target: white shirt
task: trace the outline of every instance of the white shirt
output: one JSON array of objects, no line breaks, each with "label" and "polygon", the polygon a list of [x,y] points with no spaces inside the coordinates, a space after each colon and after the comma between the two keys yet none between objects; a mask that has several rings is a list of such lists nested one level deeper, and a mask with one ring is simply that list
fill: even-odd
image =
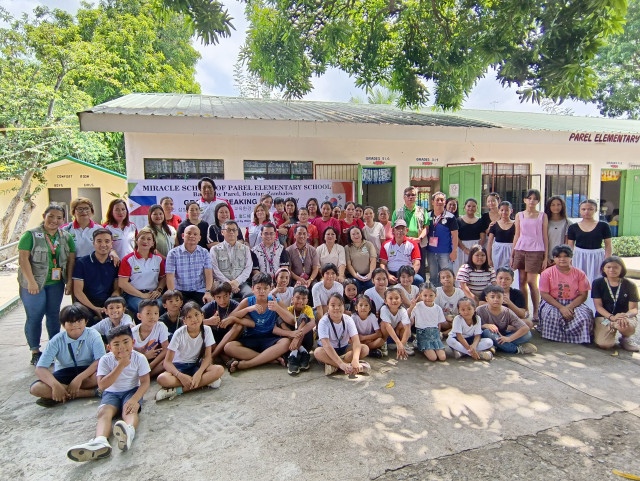
[{"label": "white shirt", "polygon": [[322,280],[312,287],[312,294],[314,305],[315,307],[322,306],[327,306],[329,298],[333,293],[339,293],[342,297],[344,289],[343,285],[335,281],[330,289],[326,289]]},{"label": "white shirt", "polygon": [[270,292],[270,295],[276,299],[277,301],[282,303],[288,307],[291,305],[292,296],[293,296],[294,287],[287,287],[285,292],[278,292],[276,288]]},{"label": "white shirt", "polygon": [[[116,380],[112,385],[105,389],[106,392],[112,392],[116,393],[125,392],[140,386],[140,377],[150,373],[150,367],[148,362],[144,355],[134,350],[131,354],[129,365],[125,367]],[[105,376],[112,372],[117,367],[118,362],[113,353],[109,352],[102,357],[99,362],[96,375],[99,376]]]},{"label": "white shirt", "polygon": [[318,325],[318,334],[319,340],[318,344],[321,345],[320,339],[329,339],[330,344],[334,349],[339,348],[343,348],[347,346],[350,338],[359,335],[356,326],[350,315],[343,314],[343,321],[337,324],[330,320],[328,315],[323,316]]},{"label": "white shirt", "polygon": [[[187,331],[187,326],[183,326],[176,330],[169,344],[168,349],[175,352],[173,362],[184,363],[196,363],[199,357],[202,347],[202,336],[200,332],[194,339]],[[210,326],[204,326],[204,339],[205,347],[212,346],[215,342]]]},{"label": "white shirt", "polygon": [[376,309],[377,312],[379,313],[381,309],[384,304],[384,300],[382,296],[375,290],[375,287],[372,287],[368,289],[363,293],[367,296],[374,302]]},{"label": "white shirt", "polygon": [[[107,317],[91,327],[93,329],[99,332],[102,336],[107,336],[107,334],[112,328],[116,327],[111,320]],[[120,325],[130,325],[132,329],[135,325],[130,315],[124,314],[119,324]]]},{"label": "white shirt", "polygon": [[351,315],[357,329],[359,335],[371,335],[376,331],[380,330],[379,324],[377,319],[374,313],[370,313],[366,319],[362,320],[356,312]]},{"label": "white shirt", "polygon": [[332,263],[338,267],[341,265],[346,266],[346,255],[344,247],[336,243],[332,248],[330,252],[327,245],[323,243],[318,246],[316,250],[319,260],[321,266],[328,263]]},{"label": "white shirt", "polygon": [[137,231],[137,228],[135,224],[130,222],[128,226],[121,228],[109,224],[105,224],[104,227],[112,233],[113,244],[113,248],[116,252],[119,258],[122,259],[127,255],[134,251],[135,239]]},{"label": "white shirt", "polygon": [[400,307],[397,313],[394,316],[389,309],[385,304],[380,310],[380,321],[388,322],[395,329],[399,322],[405,325],[410,325],[411,323],[407,311],[404,307]]},{"label": "white shirt", "polygon": [[378,222],[374,222],[374,224],[371,228],[366,225],[366,222],[362,230],[365,235],[365,240],[369,241],[373,244],[376,249],[377,256],[379,256],[382,244],[386,241],[384,226]]},{"label": "white shirt", "polygon": [[415,305],[410,318],[415,321],[415,326],[417,329],[434,328],[438,328],[439,324],[446,322],[442,309],[439,305],[427,306],[422,300]]},{"label": "white shirt", "polygon": [[442,287],[437,287],[436,291],[436,295],[435,304],[441,307],[445,315],[458,315],[458,309],[457,304],[459,300],[465,296],[464,292],[459,288],[455,287],[455,291],[451,297],[447,296],[444,291]]},{"label": "white shirt", "polygon": [[161,344],[168,340],[168,328],[164,323],[156,322],[147,338],[143,339],[140,336],[140,329],[142,324],[135,326],[132,331],[134,342],[134,348],[135,350],[144,354],[150,350],[159,348]]},{"label": "white shirt", "polygon": [[477,322],[469,327],[466,322],[459,314],[454,319],[452,324],[452,328],[449,334],[449,337],[456,338],[458,333],[462,334],[465,338],[483,334],[482,333],[481,321],[477,315]]},{"label": "white shirt", "polygon": [[394,285],[396,286],[390,286],[393,288],[400,290],[405,293],[410,301],[414,299],[419,293],[420,292],[418,286],[416,286],[412,284],[410,287],[411,292],[407,292],[405,288],[401,285],[399,284]]},{"label": "white shirt", "polygon": [[76,221],[74,221],[62,227],[61,229],[69,232],[74,241],[76,249],[76,258],[82,257],[90,254],[95,251],[93,244],[93,231],[103,228],[100,224],[94,223],[92,220],[87,228],[80,228]]}]

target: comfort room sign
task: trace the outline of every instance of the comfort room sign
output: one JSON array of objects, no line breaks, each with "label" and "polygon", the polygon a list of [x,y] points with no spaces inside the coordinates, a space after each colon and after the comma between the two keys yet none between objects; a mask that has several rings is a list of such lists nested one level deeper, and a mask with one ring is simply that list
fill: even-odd
[{"label": "comfort room sign", "polygon": [[[226,200],[231,204],[238,222],[243,228],[252,222],[253,209],[263,194],[270,194],[273,198],[280,197],[284,198],[291,197],[297,199],[299,206],[304,206],[309,198],[316,198],[320,204],[325,201],[342,205],[347,201],[354,200],[354,182],[343,180],[273,180],[251,181],[216,180],[216,196]],[[147,224],[147,214],[151,205],[159,203],[161,198],[167,196],[174,200],[174,213],[185,219],[185,203],[201,198],[197,186],[198,180],[160,180],[144,179],[144,180],[128,180],[129,203],[130,215],[138,228]]]}]

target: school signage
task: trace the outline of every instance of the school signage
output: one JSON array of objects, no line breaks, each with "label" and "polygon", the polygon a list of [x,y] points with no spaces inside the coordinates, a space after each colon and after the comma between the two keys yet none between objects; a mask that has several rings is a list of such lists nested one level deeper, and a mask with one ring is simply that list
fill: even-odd
[{"label": "school signage", "polygon": [[[216,180],[216,196],[229,201],[234,211],[236,219],[242,227],[249,225],[252,221],[253,210],[262,195],[267,193],[274,197],[293,197],[297,199],[299,207],[305,205],[308,199],[314,197],[321,203],[325,201],[342,205],[348,201],[353,201],[355,189],[353,181],[339,180],[266,180],[258,181]],[[145,179],[128,181],[130,219],[140,228],[146,225],[148,212],[151,205],[159,203],[161,198],[167,196],[174,200],[174,213],[184,219],[186,215],[185,206],[187,202],[200,199],[200,194],[197,188],[198,180],[158,180]]]}]

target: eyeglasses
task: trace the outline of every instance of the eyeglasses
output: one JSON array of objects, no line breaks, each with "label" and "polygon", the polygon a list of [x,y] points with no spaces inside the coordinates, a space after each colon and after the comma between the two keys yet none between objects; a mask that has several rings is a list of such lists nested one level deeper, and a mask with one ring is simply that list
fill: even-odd
[{"label": "eyeglasses", "polygon": [[416,194],[405,194],[406,197],[416,197]]},{"label": "eyeglasses", "polygon": [[275,232],[269,232],[263,231],[262,234],[264,236],[271,236],[275,235]]},{"label": "eyeglasses", "polygon": [[238,229],[233,229],[228,228],[224,229],[226,232],[233,233],[237,233],[238,231]]},{"label": "eyeglasses", "polygon": [[90,212],[91,210],[91,208],[89,207],[76,207],[75,211],[78,212]]}]

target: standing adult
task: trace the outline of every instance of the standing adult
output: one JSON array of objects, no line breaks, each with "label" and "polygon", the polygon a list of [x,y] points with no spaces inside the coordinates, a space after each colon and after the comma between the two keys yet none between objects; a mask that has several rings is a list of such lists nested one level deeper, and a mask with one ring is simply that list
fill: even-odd
[{"label": "standing adult", "polygon": [[72,215],[75,220],[63,226],[62,230],[69,233],[73,239],[76,247],[76,257],[79,258],[90,254],[94,251],[93,242],[93,232],[98,229],[102,229],[101,225],[96,223],[91,219],[94,214],[94,206],[90,199],[79,197],[72,201],[70,207]]},{"label": "standing adult", "polygon": [[223,202],[229,206],[231,219],[235,218],[233,210],[231,206],[227,200],[221,199],[216,197],[216,185],[213,179],[206,177],[202,177],[198,183],[198,189],[201,194],[201,198],[198,202],[201,208],[201,219],[209,224],[213,224],[215,219],[215,207]]},{"label": "standing adult", "polygon": [[167,224],[173,227],[177,232],[177,229],[182,220],[180,216],[173,214],[174,204],[172,197],[162,197],[159,204],[162,208],[164,212]]},{"label": "standing adult", "polygon": [[277,241],[275,224],[268,223],[263,226],[261,233],[261,242],[253,248],[253,252],[256,257],[259,271],[267,274],[274,278],[276,273],[280,268],[289,266],[289,256],[283,245]]},{"label": "standing adult", "polygon": [[156,252],[165,259],[170,249],[174,247],[176,238],[176,232],[175,228],[167,223],[163,208],[158,204],[154,204],[149,208],[148,217],[148,226],[154,234],[156,246]]},{"label": "standing adult", "polygon": [[390,220],[390,213],[389,208],[385,206],[378,207],[378,219],[379,223],[383,226],[385,234],[385,242],[391,240],[393,237],[393,225]]},{"label": "standing adult", "polygon": [[167,289],[181,291],[185,302],[192,300],[202,305],[207,302],[211,302],[213,298],[210,292],[213,285],[213,277],[211,259],[208,251],[198,245],[201,235],[197,226],[190,225],[183,232],[183,244],[173,249],[167,254],[166,267]]},{"label": "standing adult", "polygon": [[201,218],[202,211],[199,203],[195,201],[191,201],[186,204],[187,214],[187,218],[178,226],[176,237],[176,245],[182,244],[183,240],[183,235],[187,227],[191,226],[195,226],[199,229],[200,235],[200,240],[199,245],[206,250],[207,248],[207,238],[209,224]]},{"label": "standing adult", "polygon": [[459,228],[458,233],[458,254],[453,268],[454,278],[462,264],[466,263],[471,247],[476,244],[484,245],[486,235],[483,223],[480,218],[476,217],[477,207],[477,201],[472,198],[468,198],[464,205],[465,214],[457,219]]},{"label": "standing adult", "polygon": [[31,364],[36,365],[40,356],[40,339],[42,331],[42,320],[46,315],[46,326],[49,339],[53,338],[60,330],[59,314],[61,302],[67,285],[66,294],[71,287],[71,275],[73,271],[75,258],[75,245],[71,235],[60,229],[65,219],[65,210],[60,206],[51,204],[44,212],[42,224],[24,233],[18,242],[19,258],[19,268],[18,272],[19,292],[26,314],[25,333],[32,355]]},{"label": "standing adult", "polygon": [[332,227],[336,232],[340,232],[340,222],[332,216],[333,208],[332,204],[328,201],[321,203],[320,214],[321,215],[310,221],[317,229],[320,240],[324,242],[324,232],[327,227]]},{"label": "standing adult", "polygon": [[501,198],[499,194],[495,192],[489,193],[486,199],[486,203],[488,211],[482,214],[481,219],[482,224],[486,235],[485,239],[488,238],[488,231],[490,227],[493,222],[497,222],[500,217],[499,210],[499,205],[501,201]]},{"label": "standing adult", "polygon": [[455,215],[445,209],[446,201],[446,195],[441,192],[436,192],[432,197],[434,209],[429,215],[429,218],[422,234],[421,247],[421,256],[424,258],[426,254],[429,270],[431,283],[436,286],[440,286],[439,275],[440,270],[447,268],[452,269],[458,253],[458,224]]},{"label": "standing adult", "polygon": [[426,216],[424,208],[416,204],[417,190],[415,187],[408,187],[404,189],[404,204],[401,208],[396,209],[392,216],[391,222],[395,230],[396,220],[404,220],[406,224],[406,237],[411,240],[419,244],[421,239],[419,237],[423,230],[425,222]]},{"label": "standing adult", "polygon": [[135,241],[137,234],[137,227],[129,218],[129,213],[126,202],[122,199],[114,199],[109,204],[106,217],[106,223],[102,226],[112,232],[113,248],[120,259],[133,252]]},{"label": "standing adult", "polygon": [[247,281],[251,273],[253,264],[251,256],[251,249],[243,243],[237,240],[239,228],[236,222],[232,220],[225,221],[223,232],[225,241],[212,247],[210,251],[211,261],[214,277],[218,282],[228,282],[231,286],[234,297],[241,299],[252,295],[252,290]]},{"label": "standing adult", "polygon": [[295,228],[295,243],[288,247],[286,250],[289,256],[291,276],[296,285],[301,285],[310,288],[318,274],[319,268],[319,260],[316,249],[307,242],[308,233],[306,227],[298,224]]},{"label": "standing adult", "polygon": [[381,267],[389,273],[389,284],[397,284],[399,279],[397,271],[404,265],[412,266],[416,272],[413,284],[418,286],[424,282],[424,278],[417,273],[420,266],[420,249],[417,243],[407,236],[407,226],[406,221],[402,219],[397,219],[394,224],[394,238],[383,245],[380,254],[380,261]]},{"label": "standing adult", "polygon": [[363,213],[363,217],[365,225],[362,229],[366,240],[370,241],[374,246],[376,250],[376,256],[379,256],[382,244],[387,240],[386,238],[385,229],[382,224],[374,221],[374,211],[372,206],[365,206]]},{"label": "standing adult", "polygon": [[73,293],[76,300],[89,309],[94,315],[93,320],[88,320],[88,324],[92,325],[101,320],[104,313],[104,303],[110,297],[120,295],[118,284],[118,267],[110,255],[113,243],[112,234],[108,229],[100,228],[93,232],[93,253],[77,258],[73,272]]},{"label": "standing adult", "polygon": [[258,204],[254,207],[252,223],[246,228],[245,241],[248,245],[250,249],[253,249],[261,240],[260,232],[264,223],[271,222],[270,218],[269,209],[264,204]]}]

